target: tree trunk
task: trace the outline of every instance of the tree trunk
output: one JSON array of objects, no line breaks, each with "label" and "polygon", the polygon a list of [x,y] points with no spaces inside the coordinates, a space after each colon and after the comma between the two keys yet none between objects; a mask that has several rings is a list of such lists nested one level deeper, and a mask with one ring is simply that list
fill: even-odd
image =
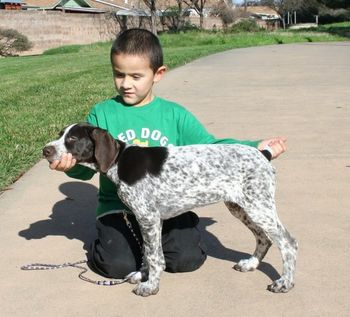
[{"label": "tree trunk", "polygon": [[156,12],[153,12],[152,10],[151,15],[151,29],[152,33],[155,33],[153,34],[157,35],[157,19]]},{"label": "tree trunk", "polygon": [[143,0],[146,5],[150,10],[151,18],[151,30],[156,36],[157,34],[157,19],[156,4],[156,0]]},{"label": "tree trunk", "polygon": [[202,11],[200,14],[200,29],[202,30],[203,29],[204,21],[204,16]]}]

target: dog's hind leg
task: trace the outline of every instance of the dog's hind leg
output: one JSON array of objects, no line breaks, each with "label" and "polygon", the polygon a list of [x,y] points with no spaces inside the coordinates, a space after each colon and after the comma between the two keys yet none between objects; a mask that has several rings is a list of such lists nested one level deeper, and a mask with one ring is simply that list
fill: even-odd
[{"label": "dog's hind leg", "polygon": [[243,259],[238,262],[234,267],[235,270],[243,272],[246,272],[255,270],[263,259],[268,251],[272,243],[270,239],[260,227],[256,226],[254,222],[252,222],[243,209],[238,205],[234,203],[230,202],[225,202],[226,205],[230,212],[251,230],[255,237],[256,241],[256,248],[253,255],[248,259]]},{"label": "dog's hind leg", "polygon": [[[271,242],[276,244],[281,253],[283,264],[283,271],[281,277],[268,286],[268,290],[278,293],[281,292],[288,292],[294,285],[294,278],[297,250],[298,246],[296,241],[282,225],[276,213],[274,202],[265,197],[265,200],[260,204],[256,201],[247,205],[240,216],[245,224],[250,227],[255,235],[255,231],[262,234],[262,236],[268,237],[270,244],[261,248],[260,254],[264,256],[271,244]],[[239,262],[237,265],[239,270],[246,271],[246,266],[245,262]],[[254,255],[251,258],[247,260],[250,266],[254,266]]]},{"label": "dog's hind leg", "polygon": [[274,243],[276,243],[281,253],[282,258],[283,262],[283,272],[281,277],[268,286],[268,290],[276,293],[287,292],[294,287],[294,279],[296,262],[296,258],[298,246],[297,242],[283,226],[278,219],[278,221],[275,230],[270,230],[268,233]]}]

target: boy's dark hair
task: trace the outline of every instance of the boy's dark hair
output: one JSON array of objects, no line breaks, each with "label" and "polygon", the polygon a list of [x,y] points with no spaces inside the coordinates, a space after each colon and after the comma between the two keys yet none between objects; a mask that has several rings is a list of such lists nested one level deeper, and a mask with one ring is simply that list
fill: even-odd
[{"label": "boy's dark hair", "polygon": [[163,54],[161,46],[158,37],[151,32],[147,30],[143,29],[129,29],[119,34],[119,35],[113,43],[111,50],[111,60],[113,55],[122,54],[136,55],[145,56],[150,60],[150,66],[154,73],[163,65]]}]

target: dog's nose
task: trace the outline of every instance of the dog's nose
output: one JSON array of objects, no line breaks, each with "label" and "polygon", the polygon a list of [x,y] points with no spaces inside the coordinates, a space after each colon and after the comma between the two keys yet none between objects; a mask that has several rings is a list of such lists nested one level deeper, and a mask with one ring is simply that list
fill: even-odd
[{"label": "dog's nose", "polygon": [[52,156],[55,152],[55,148],[52,146],[45,146],[43,150],[42,149],[43,156],[47,158],[48,157]]}]

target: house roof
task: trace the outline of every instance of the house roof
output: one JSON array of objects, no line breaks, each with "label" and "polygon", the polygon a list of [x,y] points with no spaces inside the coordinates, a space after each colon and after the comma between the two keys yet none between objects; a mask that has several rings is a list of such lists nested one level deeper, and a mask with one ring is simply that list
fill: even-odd
[{"label": "house roof", "polygon": [[[137,0],[73,0],[74,2],[79,4],[76,6],[71,6],[68,0],[22,0],[24,7],[36,9],[44,9],[48,10],[59,9],[65,9],[83,11],[89,12],[92,11],[101,12],[113,10],[136,10],[140,9],[143,10],[147,8],[143,1]],[[157,10],[164,10],[170,7],[177,7],[178,5],[176,0],[158,0],[157,5]],[[208,7],[212,6],[220,0],[207,0],[207,5]],[[83,2],[85,5],[78,5]],[[6,0],[0,0],[1,1],[8,1]],[[21,1],[19,0],[13,0],[16,1]],[[184,8],[186,7],[184,4]]]},{"label": "house roof", "polygon": [[22,2],[22,0],[0,0],[0,3],[6,3],[17,4],[21,4]]},{"label": "house roof", "polygon": [[263,16],[269,16],[277,18],[280,18],[280,16],[277,11],[267,6],[248,6],[247,8],[247,12],[258,15]]},{"label": "house roof", "polygon": [[48,8],[53,8],[59,4],[60,2],[60,0],[24,0],[23,2],[27,7],[31,7]]},{"label": "house roof", "polygon": [[[76,10],[84,9],[86,11],[97,9],[101,11],[106,10],[111,8],[122,9],[129,9],[128,5],[125,4],[125,0],[76,0],[74,1],[86,4],[86,5],[79,8],[75,7]],[[65,6],[68,1],[64,0],[24,0],[26,7],[34,8],[49,9],[60,8],[64,7],[65,8],[70,6]],[[69,8],[73,10],[75,8]]]},{"label": "house roof", "polygon": [[140,9],[135,9],[125,10],[121,9],[123,10],[118,10],[116,14],[120,16],[149,16],[151,15],[149,11],[144,10]]},{"label": "house roof", "polygon": [[[178,7],[178,0],[158,0],[156,4],[158,10],[164,10],[171,7]],[[221,1],[219,0],[206,0],[205,5],[206,8],[210,8],[215,6],[216,5]],[[187,6],[184,2],[182,6],[184,10]],[[191,2],[189,1],[185,1],[189,3]],[[191,7],[193,7],[192,5]]]},{"label": "house roof", "polygon": [[88,1],[94,8],[101,9],[109,10],[114,9],[123,9],[127,10],[132,8],[132,5],[133,1],[127,0],[88,0]]}]

